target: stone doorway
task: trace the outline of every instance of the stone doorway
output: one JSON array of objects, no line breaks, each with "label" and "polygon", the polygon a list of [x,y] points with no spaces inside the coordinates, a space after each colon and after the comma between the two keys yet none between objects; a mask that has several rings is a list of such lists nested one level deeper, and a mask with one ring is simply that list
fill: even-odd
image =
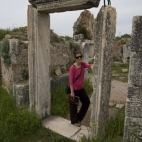
[{"label": "stone doorway", "polygon": [[[40,2],[37,0],[30,0],[30,2],[33,6],[28,6],[28,29],[29,49],[28,56],[29,62],[28,60],[29,70],[29,92],[30,108],[35,109],[39,116],[43,119],[47,118],[50,114],[50,97],[51,99],[50,92],[50,57],[50,17],[49,13],[58,12],[86,9],[86,8],[97,7],[99,4],[100,0],[82,0],[76,1],[67,0],[61,1],[45,1]],[[91,98],[91,117],[90,121],[92,128],[93,135],[97,135],[101,132],[98,131],[103,128],[103,135],[105,136],[107,131],[108,113],[108,108],[110,92],[111,76],[112,49],[113,40],[115,35],[116,19],[116,10],[110,6],[106,6],[101,9],[95,21],[95,32],[94,30],[95,37],[95,41],[94,39],[95,44],[94,69],[93,67],[94,75],[93,94]],[[94,122],[97,125],[94,128]]]}]

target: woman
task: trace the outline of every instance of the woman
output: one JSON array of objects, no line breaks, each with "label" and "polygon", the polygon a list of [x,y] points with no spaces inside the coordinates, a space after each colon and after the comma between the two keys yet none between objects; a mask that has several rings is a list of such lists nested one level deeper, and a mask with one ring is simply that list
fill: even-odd
[{"label": "woman", "polygon": [[91,65],[82,61],[82,57],[83,57],[82,53],[79,51],[78,51],[74,53],[75,63],[70,67],[69,74],[69,82],[70,86],[71,94],[69,94],[72,99],[74,100],[76,96],[79,97],[82,104],[80,111],[77,114],[77,105],[76,105],[70,101],[70,114],[71,124],[72,124],[79,127],[81,124],[80,122],[82,121],[88,109],[90,102],[90,100],[85,90],[84,89],[84,78],[85,68],[91,68]]}]

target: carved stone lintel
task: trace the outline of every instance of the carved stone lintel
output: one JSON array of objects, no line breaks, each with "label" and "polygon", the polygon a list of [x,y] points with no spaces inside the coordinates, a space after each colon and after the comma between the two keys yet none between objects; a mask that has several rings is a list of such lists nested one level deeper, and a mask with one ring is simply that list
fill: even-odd
[{"label": "carved stone lintel", "polygon": [[59,12],[70,11],[77,10],[86,9],[94,7],[98,7],[98,6],[100,2],[100,0],[76,0],[78,1],[74,0],[29,0],[30,3],[36,7],[37,7],[37,10],[40,11],[50,13]]}]

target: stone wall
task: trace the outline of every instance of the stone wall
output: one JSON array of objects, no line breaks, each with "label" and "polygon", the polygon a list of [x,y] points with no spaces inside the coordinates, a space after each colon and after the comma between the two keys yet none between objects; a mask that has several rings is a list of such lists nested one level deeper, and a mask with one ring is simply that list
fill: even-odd
[{"label": "stone wall", "polygon": [[2,82],[5,87],[9,90],[12,90],[13,86],[13,83],[17,83],[25,80],[25,76],[28,80],[28,57],[27,59],[28,55],[28,42],[24,41],[20,41],[17,39],[9,39],[9,53],[11,58],[11,62],[10,66],[5,65],[3,61],[3,57],[2,60],[2,64],[1,62],[2,70]]},{"label": "stone wall", "polygon": [[103,138],[107,135],[109,114],[108,115],[109,102],[111,86],[111,75],[112,55],[112,50],[116,29],[116,9],[110,6],[106,6],[101,8],[95,20],[95,52],[93,69],[94,75],[93,87],[94,89],[91,99],[91,106],[92,110],[90,124],[91,122],[91,127],[93,136],[99,136],[100,139],[101,137],[103,142]]},{"label": "stone wall", "polygon": [[131,46],[131,51],[136,53],[131,57],[130,62],[129,77],[128,82],[128,93],[126,102],[125,115],[125,119],[124,138],[124,142],[131,141],[137,142],[141,142],[142,140],[142,16],[135,16],[133,17],[132,32],[132,38],[130,46]]}]

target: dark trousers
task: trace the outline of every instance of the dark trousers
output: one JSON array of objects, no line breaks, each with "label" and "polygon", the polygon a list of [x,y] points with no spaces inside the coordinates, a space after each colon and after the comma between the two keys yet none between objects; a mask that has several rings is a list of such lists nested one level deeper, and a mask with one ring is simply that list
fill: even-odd
[{"label": "dark trousers", "polygon": [[77,113],[77,105],[73,104],[70,102],[70,115],[71,123],[73,124],[79,122],[77,121],[82,121],[88,109],[90,102],[90,100],[85,90],[84,89],[84,88],[80,90],[74,90],[75,96],[78,96],[79,97],[82,104],[80,111]]}]

